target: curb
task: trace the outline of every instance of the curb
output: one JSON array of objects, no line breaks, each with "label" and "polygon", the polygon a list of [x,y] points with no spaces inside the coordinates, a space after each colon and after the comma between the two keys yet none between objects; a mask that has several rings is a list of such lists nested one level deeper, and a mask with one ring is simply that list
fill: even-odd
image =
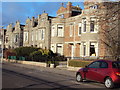
[{"label": "curb", "polygon": [[69,66],[68,65],[67,70],[73,71],[77,71],[81,68],[83,67],[73,67]]},{"label": "curb", "polygon": [[8,60],[3,59],[3,61],[7,62],[16,63],[23,64],[32,65],[44,67],[47,67],[47,64],[45,63],[39,62],[27,61],[14,60],[10,59],[12,60],[8,59]]},{"label": "curb", "polygon": [[[43,67],[47,67],[47,64],[46,63],[38,62],[30,61],[26,61],[14,60],[10,59],[12,60],[8,59],[8,60],[3,59],[2,61],[6,62],[15,63],[23,64],[30,65],[38,66]],[[62,66],[58,66],[55,68],[59,69],[63,70],[62,69],[70,71],[77,71],[81,68],[83,67],[76,67],[66,66],[62,65],[64,66],[60,65]],[[50,68],[54,68],[54,66],[50,66]]]}]

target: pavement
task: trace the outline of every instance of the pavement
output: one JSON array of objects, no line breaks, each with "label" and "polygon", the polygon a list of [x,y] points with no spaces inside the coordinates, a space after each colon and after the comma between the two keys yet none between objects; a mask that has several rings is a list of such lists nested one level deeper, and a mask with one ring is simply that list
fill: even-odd
[{"label": "pavement", "polygon": [[46,71],[51,73],[55,73],[61,75],[69,76],[74,77],[76,76],[76,71],[71,71],[67,70],[67,67],[60,67],[56,68],[44,67],[31,65],[21,64],[17,63],[3,62],[3,65],[5,63],[9,64],[9,63],[13,65],[14,66],[16,66],[30,69],[37,70]]}]

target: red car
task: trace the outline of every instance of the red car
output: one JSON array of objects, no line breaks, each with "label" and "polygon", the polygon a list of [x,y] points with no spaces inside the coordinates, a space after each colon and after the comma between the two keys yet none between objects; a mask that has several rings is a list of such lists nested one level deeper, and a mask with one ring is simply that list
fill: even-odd
[{"label": "red car", "polygon": [[103,82],[106,88],[114,88],[115,86],[115,84],[119,84],[120,86],[120,61],[116,61],[104,60],[98,60],[96,61],[95,61],[90,64],[84,68],[79,69],[77,73],[76,74],[76,79],[78,82],[82,82],[84,80],[91,80],[101,82]]}]

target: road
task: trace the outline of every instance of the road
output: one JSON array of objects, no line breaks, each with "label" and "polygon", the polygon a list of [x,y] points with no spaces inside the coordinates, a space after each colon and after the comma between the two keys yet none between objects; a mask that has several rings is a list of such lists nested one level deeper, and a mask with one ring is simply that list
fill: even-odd
[{"label": "road", "polygon": [[[17,66],[17,64],[9,63],[4,63],[2,66],[2,88],[20,88],[24,89],[25,88],[49,88],[62,89],[66,88],[70,89],[75,88],[105,88],[103,84],[92,82],[86,82],[88,81],[80,83],[76,82],[75,77],[75,72],[73,72],[65,70],[59,70],[59,73],[56,73],[53,68],[53,70],[49,68],[50,69],[48,69],[41,67],[32,66],[24,67],[18,64]],[[62,74],[62,72],[64,72],[68,73],[68,75]],[[57,70],[56,68],[55,70]],[[37,68],[39,69],[36,69]]]}]

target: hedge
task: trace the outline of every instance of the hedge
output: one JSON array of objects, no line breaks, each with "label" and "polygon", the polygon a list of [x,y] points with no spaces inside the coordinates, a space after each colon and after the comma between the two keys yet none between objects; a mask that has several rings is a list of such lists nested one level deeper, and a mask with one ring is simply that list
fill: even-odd
[{"label": "hedge", "polygon": [[70,60],[69,59],[68,66],[79,67],[84,67],[92,62],[93,61],[89,61],[77,60]]},{"label": "hedge", "polygon": [[56,63],[54,64],[58,65],[59,61],[66,61],[66,58],[63,56],[58,55],[60,54],[54,53],[50,50],[45,48],[45,49],[33,47],[18,47],[20,48],[16,48],[11,50],[7,50],[5,54],[6,54],[6,59],[8,56],[8,59],[10,59],[22,60],[31,61],[41,62],[52,63]]},{"label": "hedge", "polygon": [[31,53],[35,51],[38,51],[39,48],[29,47],[18,47],[20,48],[15,48],[14,51],[15,51],[17,56],[21,56],[26,57],[24,56],[29,56],[30,54]]}]

